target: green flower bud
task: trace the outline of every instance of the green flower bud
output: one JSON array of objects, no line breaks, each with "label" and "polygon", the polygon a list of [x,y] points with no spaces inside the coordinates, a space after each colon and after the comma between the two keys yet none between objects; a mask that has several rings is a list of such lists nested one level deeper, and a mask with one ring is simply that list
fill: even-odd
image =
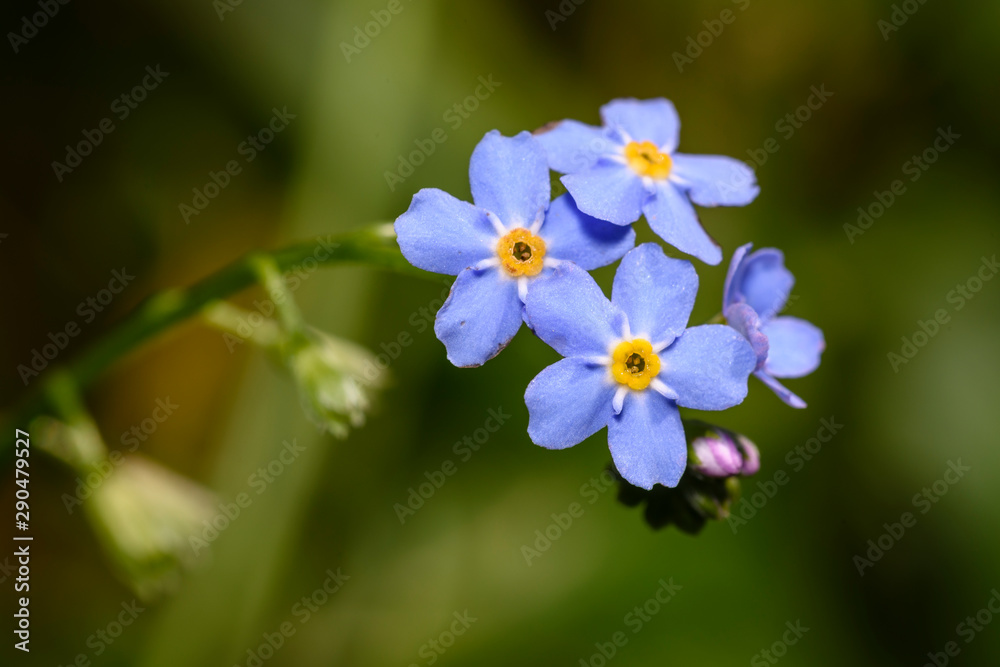
[{"label": "green flower bud", "polygon": [[308,328],[301,334],[293,337],[285,344],[284,357],[298,388],[304,406],[312,421],[338,437],[345,437],[350,427],[361,427],[370,408],[370,390],[382,386],[383,374],[375,365],[375,356],[363,347],[335,338],[315,329]]}]

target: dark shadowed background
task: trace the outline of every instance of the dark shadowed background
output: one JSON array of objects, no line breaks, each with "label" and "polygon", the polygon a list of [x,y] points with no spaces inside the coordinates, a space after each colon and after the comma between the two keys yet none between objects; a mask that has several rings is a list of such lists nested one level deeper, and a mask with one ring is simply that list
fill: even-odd
[{"label": "dark shadowed background", "polygon": [[[545,452],[527,439],[523,388],[557,354],[523,331],[502,355],[476,371],[450,367],[426,317],[447,284],[350,267],[310,272],[295,293],[310,323],[389,355],[393,379],[366,426],[342,442],[321,436],[304,416],[287,374],[247,344],[230,351],[219,333],[192,321],[125,358],[85,394],[109,447],[168,399],[179,406],[138,451],[231,500],[293,438],[306,450],[222,533],[173,593],[149,604],[111,643],[96,638],[136,596],[113,575],[87,523],[59,499],[77,483],[65,467],[38,454],[33,462],[32,653],[12,650],[13,573],[3,570],[4,664],[70,665],[81,655],[95,665],[553,665],[771,664],[760,650],[787,665],[923,665],[953,641],[951,665],[989,665],[1000,660],[1000,621],[973,620],[1000,587],[999,283],[990,267],[998,251],[998,4],[984,2],[717,0],[689,2],[378,0],[351,2],[237,0],[59,4],[34,32],[27,26],[40,4],[17,0],[0,11],[4,150],[0,188],[0,284],[4,284],[0,404],[13,403],[26,389],[16,368],[72,320],[82,329],[53,364],[68,361],[158,289],[191,284],[248,251],[397,217],[420,187],[439,187],[466,199],[468,155],[486,131],[510,134],[568,117],[596,124],[599,105],[620,96],[671,98],[682,118],[681,151],[732,155],[755,165],[763,193],[749,208],[702,210],[703,223],[729,256],[743,242],[782,248],[797,280],[788,312],[822,326],[828,345],[820,370],[788,385],[810,403],[806,411],[787,408],[754,379],[745,404],[710,419],[749,435],[762,449],[763,468],[744,488],[751,494],[782,470],[788,479],[745,524],[712,523],[698,538],[646,527],[639,514],[589,485],[609,461],[604,433],[566,452]],[[394,508],[449,459],[458,470],[403,524]],[[696,263],[702,282],[693,322],[717,313],[725,268]],[[521,551],[575,501],[585,512],[529,565]],[[136,278],[100,312],[79,308],[123,269]],[[484,426],[491,409],[511,416],[477,451],[454,446]],[[303,603],[338,569],[350,579],[304,620]],[[634,614],[670,579],[682,589],[645,622]],[[196,192],[235,159],[241,168],[211,200],[195,202]],[[101,141],[68,172],[54,166],[86,133]],[[288,125],[259,151],[244,144],[279,112]],[[824,419],[843,426],[809,458],[795,452],[816,437]],[[7,456],[2,510],[13,515],[14,475]],[[286,622],[294,631],[276,651],[260,650]],[[881,538],[885,551],[859,574],[859,562]],[[476,620],[457,638],[447,634],[464,612]],[[951,464],[968,468],[956,483],[939,482]],[[143,101],[114,103],[146,80]],[[438,129],[445,141],[411,159]],[[796,623],[809,630],[792,645],[782,645]],[[916,519],[901,535],[894,526],[905,511]],[[251,308],[260,291],[248,290],[237,301]],[[607,289],[613,267],[596,272]]]}]

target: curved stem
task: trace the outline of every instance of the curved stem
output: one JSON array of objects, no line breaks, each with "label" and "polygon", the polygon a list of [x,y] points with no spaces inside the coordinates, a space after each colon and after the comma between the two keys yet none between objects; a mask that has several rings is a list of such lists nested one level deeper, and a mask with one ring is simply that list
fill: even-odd
[{"label": "curved stem", "polygon": [[[376,267],[410,275],[427,278],[433,275],[411,266],[401,254],[389,225],[375,225],[342,234],[330,235],[265,253],[255,252],[238,260],[186,289],[169,289],[150,297],[119,325],[91,346],[59,373],[53,368],[30,389],[3,420],[0,433],[7,433],[15,426],[25,426],[26,422],[47,409],[47,385],[57,377],[72,381],[81,389],[92,383],[110,367],[134,349],[175,325],[199,312],[211,302],[228,297],[260,281],[261,256],[269,257],[268,265],[283,273],[302,268],[313,271],[312,261],[317,266],[353,263]],[[0,438],[0,451],[6,450],[12,441],[8,438]]]}]

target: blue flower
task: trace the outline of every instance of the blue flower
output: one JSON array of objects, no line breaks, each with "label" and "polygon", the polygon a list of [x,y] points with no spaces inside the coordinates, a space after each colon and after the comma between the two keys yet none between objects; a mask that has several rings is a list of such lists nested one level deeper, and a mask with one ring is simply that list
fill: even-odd
[{"label": "blue flower", "polygon": [[751,344],[757,356],[757,367],[754,373],[785,403],[796,408],[806,408],[806,402],[783,386],[776,378],[797,378],[810,374],[819,366],[821,354],[826,347],[822,331],[807,321],[790,316],[776,317],[785,306],[794,283],[794,277],[784,265],[784,257],[782,251],[772,248],[765,248],[748,255],[753,244],[747,244],[734,251],[724,287],[723,312],[729,325],[741,332]]},{"label": "blue flower", "polygon": [[410,208],[394,222],[400,250],[411,264],[428,271],[457,276],[449,296],[435,318],[435,334],[446,345],[448,359],[458,367],[479,366],[502,351],[519,329],[523,318],[523,304],[530,282],[553,271],[563,261],[571,261],[588,271],[614,262],[634,246],[635,232],[582,214],[567,194],[550,202],[550,177],[543,148],[531,134],[525,131],[510,139],[493,130],[478,144],[471,157],[470,178],[474,206],[437,189],[423,189],[414,196]]},{"label": "blue flower", "polygon": [[753,349],[739,333],[724,325],[705,325],[686,329],[698,287],[698,276],[690,262],[666,257],[659,246],[645,243],[625,255],[615,276],[611,302],[586,272],[571,264],[563,264],[534,284],[527,298],[527,318],[536,334],[566,358],[544,369],[529,385],[524,396],[529,412],[528,434],[535,443],[552,450],[574,446],[607,425],[609,447],[617,470],[630,484],[650,490],[654,484],[676,486],[685,469],[688,449],[678,407],[718,411],[741,403],[747,393],[747,380],[757,361]]},{"label": "blue flower", "polygon": [[604,127],[598,128],[569,119],[544,128],[536,134],[547,152],[550,168],[563,174],[562,181],[583,213],[621,225],[631,224],[644,214],[653,230],[669,244],[712,265],[722,262],[721,250],[701,226],[692,203],[707,207],[747,205],[755,199],[759,191],[753,170],[743,162],[727,157],[676,153],[679,137],[679,119],[672,102],[662,98],[648,100],[622,99],[612,101],[600,109]]}]

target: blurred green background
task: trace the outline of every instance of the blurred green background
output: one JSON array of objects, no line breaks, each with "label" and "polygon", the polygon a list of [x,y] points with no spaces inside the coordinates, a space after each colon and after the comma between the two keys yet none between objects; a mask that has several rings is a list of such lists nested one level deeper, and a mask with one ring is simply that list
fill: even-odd
[{"label": "blurred green background", "polygon": [[[681,150],[755,159],[763,194],[749,208],[702,210],[703,222],[728,255],[741,243],[781,247],[798,280],[788,312],[822,326],[829,345],[818,373],[787,384],[810,403],[806,411],[788,409],[754,379],[745,404],[709,419],[749,435],[761,447],[764,466],[747,491],[783,470],[791,479],[742,527],[712,524],[696,539],[669,529],[655,533],[609,492],[581,490],[609,461],[604,432],[565,452],[547,452],[528,441],[523,388],[557,354],[523,331],[501,356],[477,371],[452,368],[419,309],[432,309],[446,284],[347,267],[313,272],[295,293],[309,322],[379,352],[406,331],[414,340],[391,363],[392,380],[367,425],[342,442],[321,436],[304,416],[289,377],[248,344],[230,354],[220,334],[194,321],[128,356],[85,395],[110,447],[167,397],[180,406],[138,450],[231,501],[292,438],[307,449],[222,534],[173,593],[153,603],[109,645],[93,639],[135,595],[114,577],[81,513],[68,514],[59,498],[76,484],[66,467],[38,455],[33,461],[32,651],[30,657],[3,646],[4,664],[70,665],[81,654],[94,665],[411,665],[604,664],[598,649],[621,630],[626,639],[609,664],[771,664],[763,655],[797,620],[810,630],[779,659],[786,665],[922,665],[953,640],[961,650],[950,664],[988,665],[1000,660],[1000,622],[960,636],[959,624],[982,609],[1000,583],[1000,417],[1000,281],[987,282],[959,311],[947,296],[1000,250],[997,121],[1000,4],[967,0],[894,6],[886,0],[630,2],[400,0],[401,11],[356,53],[344,48],[389,2],[185,0],[65,4],[25,43],[6,37],[3,72],[4,154],[0,190],[0,272],[4,293],[0,403],[9,405],[25,390],[16,370],[123,266],[137,278],[71,342],[58,361],[71,359],[156,290],[190,284],[252,249],[395,219],[420,187],[439,187],[467,199],[467,160],[482,135],[495,127],[508,135],[568,116],[596,124],[598,107],[615,96],[669,97],[682,115]],[[244,169],[187,225],[178,207],[234,158]],[[450,458],[458,471],[403,525],[393,508]],[[107,116],[116,126],[80,165],[57,181],[52,164]],[[861,577],[854,561],[906,511],[917,512],[917,523]],[[586,510],[530,567],[520,551],[575,501]],[[887,358],[943,307],[951,317],[909,362],[894,369]],[[392,190],[385,175],[438,127],[448,138]],[[716,314],[725,268],[697,264],[702,284],[693,322]],[[912,500],[958,460],[972,469],[923,515]],[[268,123],[275,107],[296,116],[251,163],[238,146]],[[636,633],[626,617],[671,578],[683,589]],[[123,120],[110,107],[158,65],[169,75]],[[467,461],[452,446],[482,427],[491,408],[512,415]],[[832,418],[844,427],[804,466],[785,458]],[[907,189],[860,235],[844,231],[898,179]],[[910,162],[949,127],[961,137],[914,181]],[[301,602],[339,568],[350,579],[303,623]],[[37,3],[5,3],[0,28],[20,34]],[[780,121],[808,101],[813,85],[834,94],[797,127]],[[500,85],[464,117],[446,113],[490,77]],[[287,621],[296,632],[265,660],[250,655]],[[443,635],[466,610],[476,620],[453,644]],[[12,508],[15,487],[8,459],[2,505]],[[13,610],[12,574],[3,571],[3,609]],[[248,307],[261,293],[250,289],[237,300]],[[596,273],[608,288],[613,267]]]}]

